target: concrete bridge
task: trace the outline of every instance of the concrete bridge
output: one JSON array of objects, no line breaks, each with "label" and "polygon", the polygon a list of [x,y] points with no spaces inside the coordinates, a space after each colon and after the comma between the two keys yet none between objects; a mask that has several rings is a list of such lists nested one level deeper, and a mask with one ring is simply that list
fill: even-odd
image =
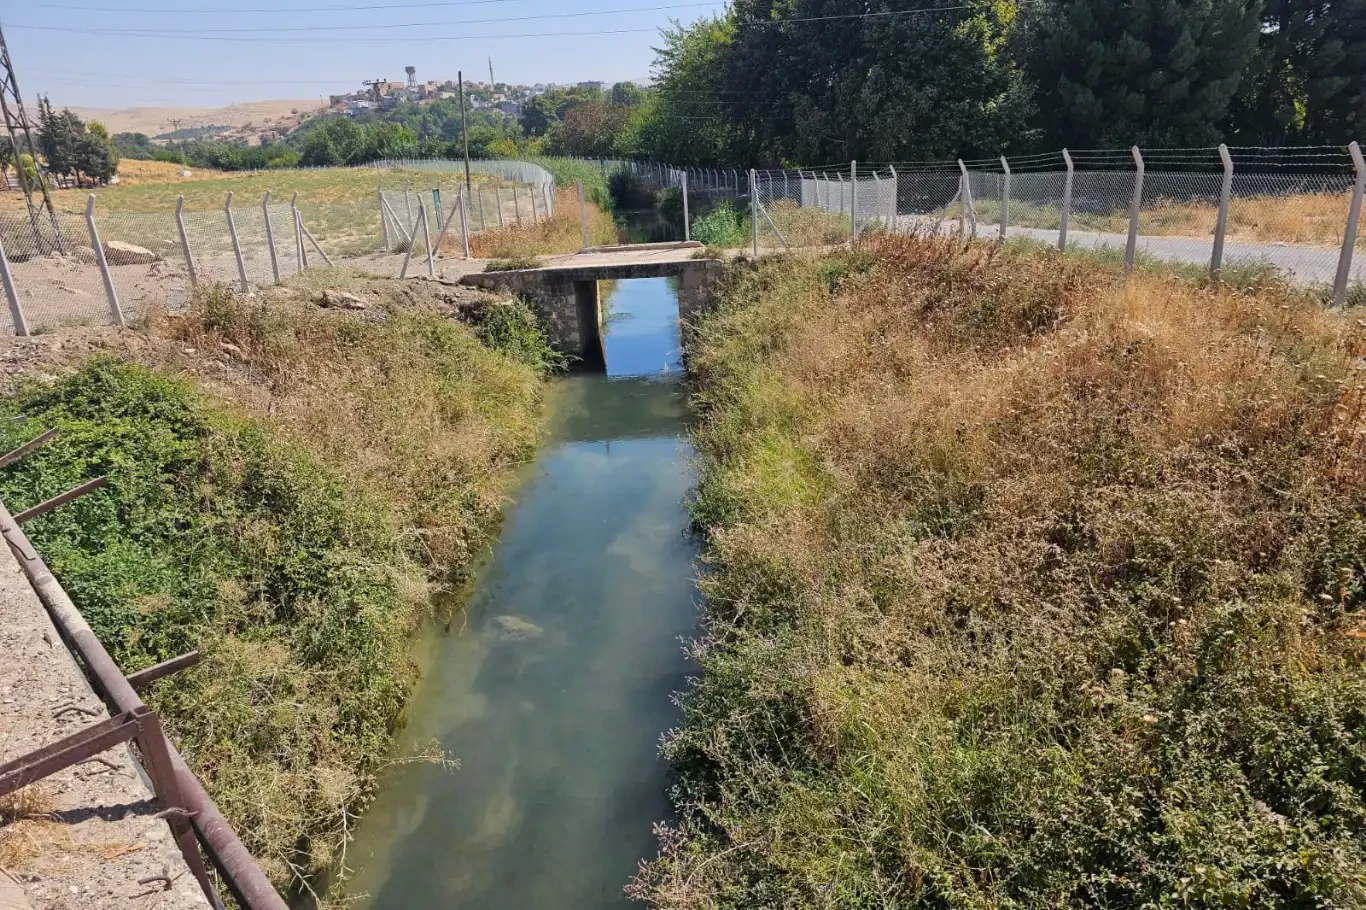
[{"label": "concrete bridge", "polygon": [[683,243],[646,244],[591,248],[575,254],[542,258],[538,268],[466,274],[459,279],[462,284],[510,293],[527,300],[540,318],[554,347],[579,358],[588,369],[602,369],[605,363],[602,336],[602,315],[598,281],[667,277],[678,278],[679,319],[686,325],[713,303],[716,282],[723,270],[720,260],[693,258],[701,243]]}]

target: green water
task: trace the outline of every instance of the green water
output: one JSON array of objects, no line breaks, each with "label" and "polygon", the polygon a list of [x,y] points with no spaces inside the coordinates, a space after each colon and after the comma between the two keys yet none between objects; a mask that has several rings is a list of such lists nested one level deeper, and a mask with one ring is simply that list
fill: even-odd
[{"label": "green water", "polygon": [[680,645],[699,619],[683,500],[693,480],[687,462],[675,295],[670,281],[624,281],[614,288],[606,344],[608,375],[580,375],[558,380],[551,396],[552,432],[509,507],[500,540],[479,572],[467,613],[431,642],[400,744],[400,754],[435,740],[461,764],[453,771],[422,763],[397,766],[387,773],[346,857],[355,874],[349,890],[366,910],[424,910],[428,908],[599,908],[629,905],[622,891],[641,859],[656,854],[652,823],[668,817],[666,769],[656,754],[660,735],[679,720],[670,694],[681,688],[689,669]]}]

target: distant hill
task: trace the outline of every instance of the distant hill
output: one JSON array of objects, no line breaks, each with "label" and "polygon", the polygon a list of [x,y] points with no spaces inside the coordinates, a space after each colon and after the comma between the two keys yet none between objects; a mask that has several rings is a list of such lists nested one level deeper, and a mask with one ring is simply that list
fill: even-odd
[{"label": "distant hill", "polygon": [[[244,102],[218,108],[158,107],[103,108],[75,107],[71,109],[85,120],[94,119],[104,124],[111,133],[128,132],[140,132],[152,136],[168,132],[172,128],[168,120],[175,118],[200,124],[213,123],[238,130],[251,123],[253,132],[278,127],[282,122],[291,126],[314,111],[326,105],[315,99],[299,100],[275,100]],[[291,114],[296,109],[299,115]]]}]

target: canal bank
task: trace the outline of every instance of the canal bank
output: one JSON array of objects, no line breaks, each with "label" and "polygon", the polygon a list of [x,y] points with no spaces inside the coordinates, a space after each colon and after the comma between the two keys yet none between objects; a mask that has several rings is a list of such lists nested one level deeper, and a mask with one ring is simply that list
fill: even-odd
[{"label": "canal bank", "polygon": [[666,278],[617,282],[608,297],[607,374],[574,374],[556,381],[550,395],[550,434],[507,511],[502,535],[479,569],[466,610],[428,642],[423,677],[412,699],[397,754],[413,754],[436,745],[460,763],[454,770],[422,761],[394,766],[386,774],[345,861],[354,872],[348,891],[368,910],[420,907],[597,908],[627,904],[622,890],[642,860],[657,851],[652,825],[668,816],[666,765],[657,756],[658,737],[679,719],[670,695],[683,686],[688,669],[681,642],[694,631],[699,612],[693,582],[695,550],[688,536],[684,499],[691,486],[674,283]]}]

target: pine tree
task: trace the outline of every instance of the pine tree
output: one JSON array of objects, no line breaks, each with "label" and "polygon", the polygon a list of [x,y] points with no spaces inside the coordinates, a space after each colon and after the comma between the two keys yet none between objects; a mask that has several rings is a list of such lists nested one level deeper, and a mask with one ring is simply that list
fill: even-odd
[{"label": "pine tree", "polygon": [[1187,146],[1216,143],[1246,69],[1258,50],[1262,0],[1051,0],[1032,10],[1022,33],[1022,57],[1037,87],[1041,126],[1046,144],[1076,147]]}]

